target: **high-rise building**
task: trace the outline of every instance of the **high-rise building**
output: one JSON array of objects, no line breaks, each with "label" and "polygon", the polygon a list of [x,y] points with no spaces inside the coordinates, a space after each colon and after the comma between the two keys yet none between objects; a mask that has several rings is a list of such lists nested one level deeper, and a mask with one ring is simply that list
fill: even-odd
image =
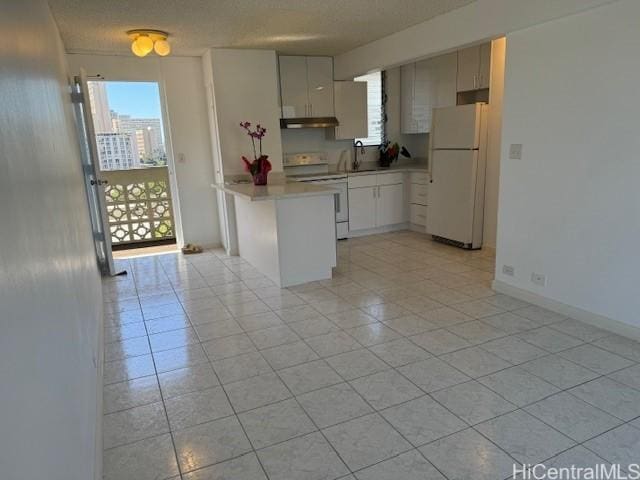
[{"label": "high-rise building", "polygon": [[[157,118],[134,118],[129,115],[120,114],[114,110],[110,110],[106,85],[105,81],[91,81],[89,85],[89,94],[94,125],[99,144],[99,150],[103,152],[100,158],[102,168],[107,169],[135,168],[145,165],[150,166],[166,165],[166,154],[163,140],[161,119]],[[130,161],[130,144],[135,152],[135,162]],[[115,134],[111,136],[99,136],[103,134]]]},{"label": "high-rise building", "polygon": [[112,121],[117,131],[123,133],[130,133],[135,136],[137,144],[137,150],[143,163],[153,163],[155,164],[162,163],[163,158],[166,162],[166,157],[164,145],[162,137],[161,123],[160,119],[150,118],[133,118],[128,115],[120,115],[116,114],[117,118]]},{"label": "high-rise building", "polygon": [[140,167],[140,158],[137,151],[135,136],[129,133],[97,133],[96,138],[98,150],[98,155],[101,170],[119,170],[136,168]]},{"label": "high-rise building", "polygon": [[109,106],[105,82],[101,81],[92,81],[88,83],[89,88],[88,88],[94,126],[96,133],[109,133],[114,132]]}]

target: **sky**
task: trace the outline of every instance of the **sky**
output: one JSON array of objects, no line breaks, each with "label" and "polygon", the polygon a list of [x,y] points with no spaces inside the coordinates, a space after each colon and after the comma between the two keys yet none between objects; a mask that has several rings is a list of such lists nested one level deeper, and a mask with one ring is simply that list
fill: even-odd
[{"label": "sky", "polygon": [[162,119],[160,109],[160,99],[159,95],[158,84],[153,82],[121,82],[107,81],[106,85],[109,107],[120,114],[130,115],[137,118],[155,118]]}]

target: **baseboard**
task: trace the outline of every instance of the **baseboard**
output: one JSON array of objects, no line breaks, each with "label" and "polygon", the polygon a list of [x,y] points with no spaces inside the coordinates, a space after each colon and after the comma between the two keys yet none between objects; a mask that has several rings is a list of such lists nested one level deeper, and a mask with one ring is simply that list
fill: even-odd
[{"label": "baseboard", "polygon": [[591,325],[634,340],[640,341],[640,329],[629,324],[587,311],[537,294],[508,284],[499,280],[494,280],[492,286],[495,291],[508,295],[577,320],[584,322]]},{"label": "baseboard", "polygon": [[397,224],[374,228],[372,229],[367,229],[353,231],[349,230],[347,238],[351,238],[370,235],[385,233],[396,231],[405,230],[409,229],[409,223],[407,222],[405,223]]}]

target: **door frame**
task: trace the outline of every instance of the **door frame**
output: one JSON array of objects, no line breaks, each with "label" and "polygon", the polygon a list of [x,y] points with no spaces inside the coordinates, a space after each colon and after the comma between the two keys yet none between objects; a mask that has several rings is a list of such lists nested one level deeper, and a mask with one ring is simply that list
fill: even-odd
[{"label": "door frame", "polygon": [[151,70],[146,66],[141,65],[140,70],[134,71],[126,69],[110,72],[108,67],[98,72],[86,71],[91,81],[124,82],[136,83],[145,82],[157,83],[160,105],[161,119],[163,124],[165,147],[167,158],[167,167],[169,175],[169,188],[171,189],[174,218],[174,228],[177,246],[180,247],[184,245],[184,238],[180,202],[180,192],[178,186],[172,137],[172,133],[170,117],[168,111],[165,83],[160,63],[157,69]]}]

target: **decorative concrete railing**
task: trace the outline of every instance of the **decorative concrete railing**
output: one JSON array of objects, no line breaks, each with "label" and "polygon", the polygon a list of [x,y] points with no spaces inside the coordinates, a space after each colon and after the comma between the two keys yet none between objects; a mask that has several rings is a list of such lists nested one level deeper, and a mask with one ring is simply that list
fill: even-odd
[{"label": "decorative concrete railing", "polygon": [[109,182],[105,188],[109,227],[113,244],[145,243],[175,238],[174,218],[171,193],[169,182],[168,168],[165,166],[136,169],[105,171],[101,172],[101,177]]}]

